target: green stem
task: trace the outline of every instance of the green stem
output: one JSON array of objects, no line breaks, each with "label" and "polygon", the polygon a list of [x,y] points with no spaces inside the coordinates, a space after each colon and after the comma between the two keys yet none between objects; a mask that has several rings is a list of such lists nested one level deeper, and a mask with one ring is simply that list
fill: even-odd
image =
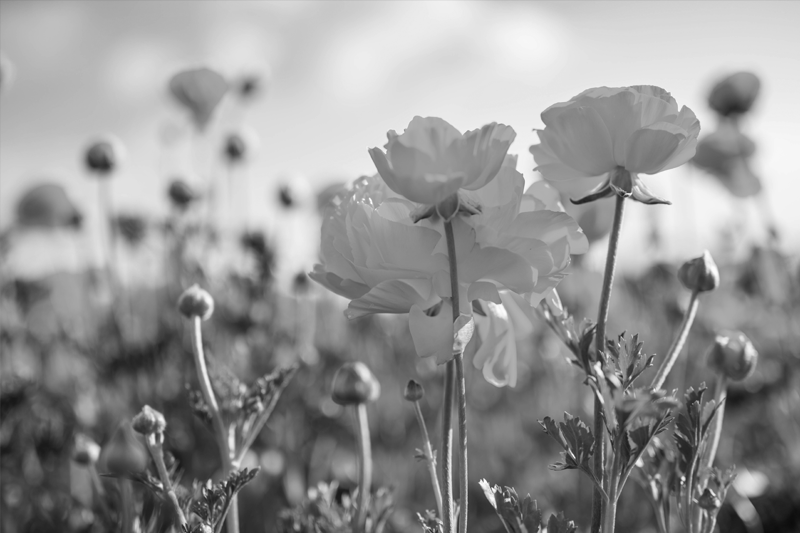
[{"label": "green stem", "polygon": [[661,389],[679,356],[687,338],[696,315],[699,304],[699,292],[695,290],[691,294],[689,305],[684,314],[683,321],[677,335],[672,344],[664,360],[658,370],[650,386],[651,390]]},{"label": "green stem", "polygon": [[[463,353],[456,353],[454,359],[455,363],[458,404],[459,436],[459,455],[460,475],[459,493],[460,518],[458,524],[458,533],[466,533],[468,514],[468,482],[467,422],[466,403],[466,388],[463,364]],[[453,323],[455,324],[460,315],[459,287],[456,250],[452,222],[445,220],[444,224],[450,270],[452,309]]]},{"label": "green stem", "polygon": [[174,491],[164,462],[162,445],[156,439],[155,435],[148,435],[145,440],[148,449],[153,459],[157,469],[158,474],[168,498],[172,504],[179,521],[181,528],[185,528],[188,524],[175,492]]},{"label": "green stem", "polygon": [[[608,245],[608,249],[598,314],[595,343],[598,359],[605,364],[605,337],[611,291],[614,277],[619,240],[624,211],[624,197],[617,195],[613,223]],[[605,455],[605,429],[603,421],[603,406],[596,396],[594,402],[594,421],[593,425],[594,441],[593,467],[595,475],[602,486],[605,475],[604,469]],[[603,495],[596,487],[593,492],[592,505],[592,533],[599,533],[601,529],[603,510]],[[604,376],[597,376],[599,380]]]},{"label": "green stem", "polygon": [[704,463],[707,468],[711,468],[714,462],[722,430],[728,379],[724,374],[718,374],[715,385],[714,398],[715,403],[718,407],[713,420],[710,432],[711,438],[705,457]]},{"label": "green stem", "polygon": [[414,407],[415,413],[422,433],[423,441],[423,452],[425,455],[433,488],[435,500],[437,505],[438,515],[441,519],[443,515],[442,495],[436,470],[436,461],[433,452],[426,424],[420,406],[419,401],[414,401]]},{"label": "green stem", "polygon": [[453,510],[454,506],[453,497],[452,466],[452,438],[453,434],[452,421],[455,364],[452,360],[446,363],[442,420],[442,460],[443,504],[446,508],[442,517],[444,528],[444,533],[453,533]]},{"label": "green stem", "polygon": [[121,514],[122,516],[122,529],[123,533],[133,533],[133,515],[135,511],[135,503],[133,494],[132,483],[129,479],[119,478],[122,504]]},{"label": "green stem", "polygon": [[355,523],[355,531],[361,533],[366,533],[366,523],[369,500],[372,475],[372,464],[370,434],[369,430],[366,403],[358,403],[356,407],[357,428],[358,436],[359,468],[359,480],[357,513],[354,517]]}]

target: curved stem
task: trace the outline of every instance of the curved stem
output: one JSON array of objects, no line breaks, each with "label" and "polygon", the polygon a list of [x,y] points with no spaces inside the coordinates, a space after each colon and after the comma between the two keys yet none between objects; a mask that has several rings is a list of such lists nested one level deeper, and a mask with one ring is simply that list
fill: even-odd
[{"label": "curved stem", "polygon": [[[605,362],[605,335],[611,291],[614,277],[619,240],[624,211],[625,197],[617,195],[613,223],[608,245],[608,249],[598,314],[595,343],[598,360]],[[595,396],[594,403],[594,422],[593,427],[594,441],[593,467],[595,476],[602,486],[605,475],[604,469],[605,455],[605,428],[602,420],[603,414],[603,406]],[[592,533],[599,533],[601,529],[603,510],[603,495],[596,487],[593,492],[592,503]],[[602,380],[602,375],[597,377]]]},{"label": "curved stem", "polygon": [[423,452],[425,455],[433,488],[435,500],[437,505],[438,515],[441,519],[443,515],[442,495],[436,470],[436,461],[433,455],[433,452],[426,424],[420,406],[419,401],[414,401],[414,407],[415,413],[422,433],[423,441]]},{"label": "curved stem", "polygon": [[683,348],[696,315],[699,304],[699,291],[692,291],[689,305],[684,314],[683,321],[677,335],[672,344],[664,360],[658,370],[649,388],[653,390],[661,389],[672,368]]},{"label": "curved stem", "polygon": [[[458,404],[459,434],[459,455],[460,475],[459,493],[460,518],[458,524],[458,533],[465,533],[467,528],[468,508],[468,464],[467,441],[466,396],[466,389],[463,365],[463,353],[456,353],[454,359],[455,363]],[[460,315],[459,288],[457,261],[454,236],[452,222],[445,220],[444,225],[448,251],[448,257],[450,268],[450,274],[453,324],[455,324]]]},{"label": "curved stem", "polygon": [[365,403],[358,403],[356,407],[357,428],[358,436],[359,468],[359,480],[357,513],[354,517],[355,521],[355,531],[362,533],[366,533],[366,522],[369,500],[372,475],[372,464],[370,435],[368,423],[367,409]]}]

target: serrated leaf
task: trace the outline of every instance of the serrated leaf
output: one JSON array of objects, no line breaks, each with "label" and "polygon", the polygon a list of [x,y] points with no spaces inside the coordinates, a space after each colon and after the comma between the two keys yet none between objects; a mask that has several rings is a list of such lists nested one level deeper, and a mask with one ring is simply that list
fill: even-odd
[{"label": "serrated leaf", "polygon": [[573,522],[566,519],[563,512],[559,512],[558,515],[552,513],[547,525],[547,533],[574,533],[577,531],[577,527]]}]

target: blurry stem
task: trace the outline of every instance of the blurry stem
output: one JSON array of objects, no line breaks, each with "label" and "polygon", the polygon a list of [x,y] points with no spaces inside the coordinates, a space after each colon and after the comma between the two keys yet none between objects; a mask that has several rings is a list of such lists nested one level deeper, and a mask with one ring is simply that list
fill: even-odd
[{"label": "blurry stem", "polygon": [[[467,442],[466,386],[463,365],[463,354],[460,350],[454,356],[458,402],[459,440],[460,489],[459,500],[460,518],[458,522],[458,533],[465,533],[467,528],[468,508],[468,465]],[[460,315],[459,288],[456,251],[452,222],[445,219],[444,224],[450,270],[452,309],[454,327]]]},{"label": "blurry stem", "polygon": [[[218,444],[223,468],[223,475],[227,476],[233,469],[235,465],[233,460],[229,433],[226,429],[212,388],[205,361],[202,339],[202,319],[196,315],[192,320],[193,326],[192,330],[193,340],[192,345],[198,379],[203,396],[210,413]],[[237,499],[234,495],[227,518],[228,533],[238,533],[239,527]]]},{"label": "blurry stem", "polygon": [[673,367],[684,345],[696,315],[699,304],[699,291],[693,290],[691,294],[689,305],[684,314],[683,320],[680,329],[650,386],[651,391],[661,389]]},{"label": "blurry stem", "polygon": [[443,515],[442,496],[438,478],[436,471],[436,460],[434,456],[426,424],[420,406],[419,401],[414,401],[414,408],[417,419],[423,438],[423,452],[425,456],[428,467],[438,511],[438,515],[441,519]]},{"label": "blurry stem", "polygon": [[356,412],[358,438],[359,466],[359,475],[358,496],[357,513],[354,517],[355,522],[354,529],[357,533],[366,533],[366,527],[367,511],[369,503],[370,490],[372,475],[372,464],[370,436],[366,403],[361,402],[355,406]]},{"label": "blurry stem", "polygon": [[[159,477],[163,486],[163,489],[171,503],[180,523],[182,529],[186,528],[187,522],[184,514],[173,488],[164,462],[162,445],[157,436],[152,434],[145,438],[146,445],[153,459],[157,469]],[[163,439],[163,434],[160,434],[160,439]]]},{"label": "blurry stem", "polygon": [[106,493],[96,468],[95,464],[90,464],[88,467],[93,488],[96,495],[96,500],[99,502],[99,506],[105,518],[109,519],[110,515],[106,499]]},{"label": "blurry stem", "polygon": [[453,392],[455,364],[452,360],[446,363],[444,390],[442,425],[443,432],[442,437],[442,471],[443,493],[443,505],[447,506],[442,517],[444,528],[444,533],[453,533],[453,510],[454,506],[453,497],[452,468],[452,418]]},{"label": "blurry stem", "polygon": [[715,383],[714,400],[717,407],[711,427],[710,432],[710,440],[704,460],[704,464],[707,468],[711,468],[714,462],[721,434],[724,415],[725,402],[727,394],[727,389],[728,379],[724,374],[720,373],[717,378]]},{"label": "blurry stem", "polygon": [[129,479],[123,478],[119,478],[120,489],[122,502],[122,533],[133,533],[133,517],[135,504],[131,482]]},{"label": "blurry stem", "polygon": [[[612,228],[610,236],[598,314],[595,342],[598,360],[605,364],[605,336],[611,291],[613,283],[621,227],[623,218],[625,197],[617,194]],[[605,429],[603,421],[603,407],[599,399],[595,395],[594,404],[594,421],[593,425],[594,439],[593,468],[595,476],[602,487],[605,474],[604,470],[605,454]],[[601,491],[595,487],[592,500],[592,518],[591,533],[599,533],[601,529],[604,499]],[[596,379],[604,379],[602,375]]]},{"label": "blurry stem", "polygon": [[113,223],[113,206],[110,189],[110,176],[101,177],[98,180],[99,220],[100,218],[102,247],[104,255],[103,261],[110,293],[111,293],[111,302],[110,306],[112,322],[119,342],[123,341],[123,332],[121,328],[120,313],[120,300],[123,296],[120,287],[120,273],[117,258],[117,248],[116,233]]}]

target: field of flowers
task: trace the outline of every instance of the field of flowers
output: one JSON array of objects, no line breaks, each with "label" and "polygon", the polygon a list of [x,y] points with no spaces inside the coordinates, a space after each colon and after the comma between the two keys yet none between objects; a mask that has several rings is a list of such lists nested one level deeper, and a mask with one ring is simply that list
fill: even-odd
[{"label": "field of flowers", "polygon": [[[288,181],[278,192],[277,230],[260,227],[235,200],[236,178],[259,145],[256,131],[245,126],[219,136],[215,129],[224,98],[240,113],[264,94],[267,81],[255,73],[234,78],[203,66],[175,72],[166,89],[193,132],[189,147],[203,185],[178,175],[167,179],[159,193],[170,209],[160,218],[115,209],[110,192],[127,157],[124,143],[112,136],[95,139],[80,153],[103,224],[88,226],[71,192],[55,182],[32,185],[17,201],[12,223],[0,233],[0,523],[4,532],[346,533],[423,532],[797,532],[800,519],[800,255],[787,253],[778,228],[765,216],[769,239],[740,254],[720,252],[652,266],[634,275],[615,275],[629,204],[670,204],[647,187],[661,172],[688,164],[718,179],[730,196],[707,201],[760,203],[762,183],[750,166],[756,149],[744,121],[759,96],[761,80],[749,71],[722,76],[707,95],[717,123],[704,124],[664,88],[649,85],[589,88],[540,111],[543,127],[531,149],[539,179],[527,185],[511,146],[517,133],[507,125],[490,123],[462,132],[440,117],[411,117],[403,132],[390,131],[363,155],[374,163],[374,173],[312,192]],[[321,220],[317,266],[291,273],[288,284],[275,281],[283,259],[274,242],[292,219]],[[54,243],[79,256],[83,234],[92,235],[103,255],[99,267],[70,272],[18,265],[19,250],[31,241]],[[0,90],[13,91],[14,64],[3,56]],[[604,266],[599,271],[583,259],[591,246],[603,248]],[[242,214],[244,227],[230,227],[226,213]],[[658,224],[653,224],[650,247],[659,249]],[[146,286],[130,282],[139,275],[152,278]]]}]

